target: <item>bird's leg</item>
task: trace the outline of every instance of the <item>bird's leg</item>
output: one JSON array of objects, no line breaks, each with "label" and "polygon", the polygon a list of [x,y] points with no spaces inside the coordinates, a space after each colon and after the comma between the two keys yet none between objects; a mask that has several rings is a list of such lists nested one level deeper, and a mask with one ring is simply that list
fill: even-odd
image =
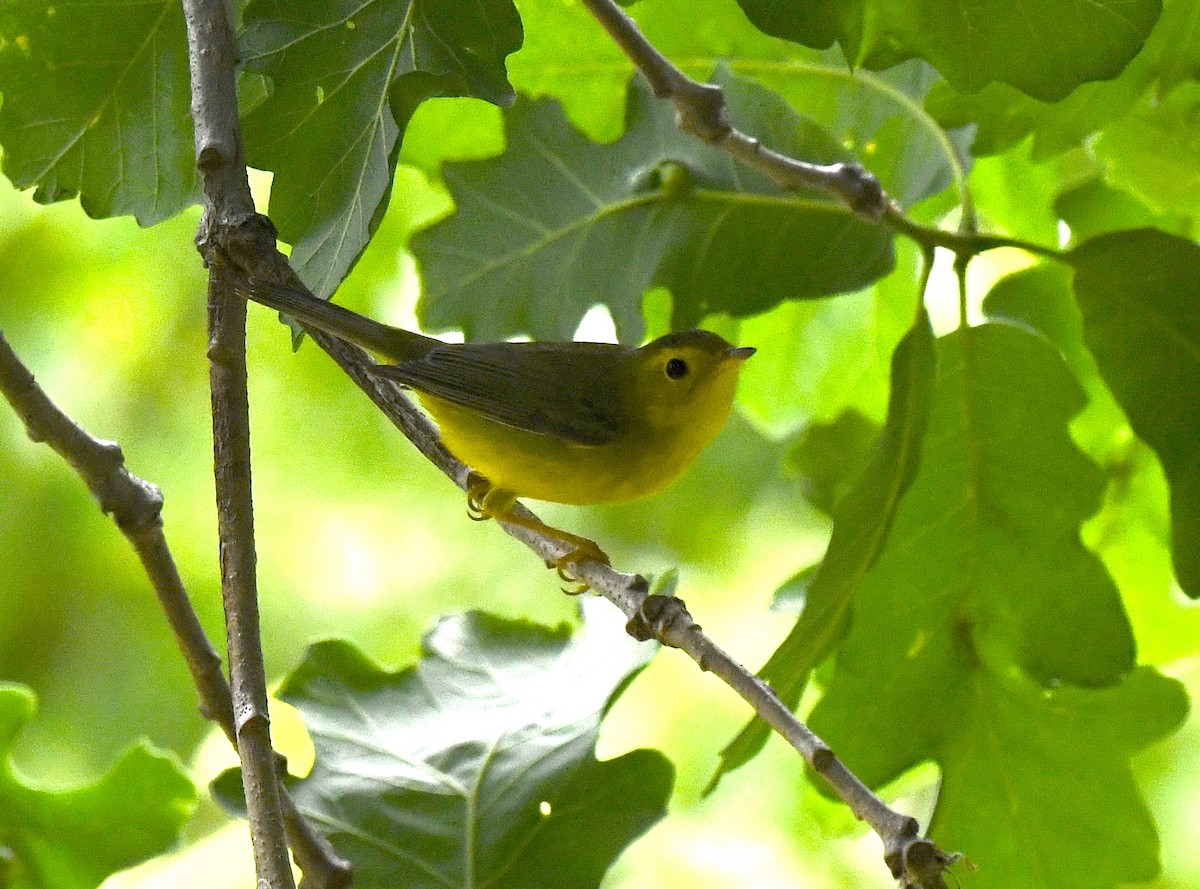
[{"label": "bird's leg", "polygon": [[549,526],[537,519],[518,514],[513,511],[517,496],[511,492],[494,486],[484,476],[471,472],[467,479],[468,511],[473,520],[481,521],[494,518],[505,523],[531,529],[555,540],[559,540],[572,546],[571,550],[551,563],[547,561],[547,567],[555,568],[560,578],[569,583],[578,583],[577,588],[564,591],[575,596],[589,589],[589,585],[568,573],[567,566],[587,560],[593,560],[605,565],[611,565],[610,559],[595,541]]}]

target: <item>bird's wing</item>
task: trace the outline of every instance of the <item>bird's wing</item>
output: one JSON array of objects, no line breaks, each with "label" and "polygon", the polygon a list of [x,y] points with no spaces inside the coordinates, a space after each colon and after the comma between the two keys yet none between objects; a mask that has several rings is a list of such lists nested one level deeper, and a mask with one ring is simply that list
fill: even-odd
[{"label": "bird's wing", "polygon": [[395,365],[380,365],[377,372],[419,391],[470,410],[499,423],[530,432],[549,435],[583,445],[601,445],[614,441],[627,429],[629,419],[622,403],[619,381],[620,359],[630,352],[625,347],[593,344],[571,344],[569,351],[560,344],[532,343],[467,343],[435,347],[424,358]]}]

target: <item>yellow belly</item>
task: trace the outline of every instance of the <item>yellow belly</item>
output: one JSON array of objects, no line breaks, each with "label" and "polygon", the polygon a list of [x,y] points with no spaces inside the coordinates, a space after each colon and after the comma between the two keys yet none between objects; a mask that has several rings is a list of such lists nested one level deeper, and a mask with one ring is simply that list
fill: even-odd
[{"label": "yellow belly", "polygon": [[418,393],[422,403],[438,424],[447,448],[460,460],[487,478],[493,485],[521,497],[577,505],[627,502],[653,493],[675,480],[694,459],[706,441],[695,441],[686,428],[680,432],[658,429],[638,435],[626,435],[611,443],[593,446],[575,444],[550,435],[534,433],[503,425],[425,393]]}]

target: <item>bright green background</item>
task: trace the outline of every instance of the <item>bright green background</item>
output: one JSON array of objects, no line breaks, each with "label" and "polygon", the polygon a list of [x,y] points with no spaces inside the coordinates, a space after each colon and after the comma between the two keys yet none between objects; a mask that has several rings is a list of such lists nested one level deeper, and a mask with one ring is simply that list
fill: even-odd
[{"label": "bright green background", "polygon": [[[1077,236],[1147,224],[1193,236],[1197,43],[1188,27],[1200,3],[1173,0],[1144,48],[1114,81],[1085,85],[1057,105],[1066,79],[1025,96],[1003,82],[967,96],[989,76],[1056,80],[1058,68],[1034,51],[1074,49],[1074,40],[1047,41],[1013,67],[916,27],[924,16],[976,8],[974,3],[877,4],[821,3],[830,17],[817,45],[839,36],[847,53],[873,66],[899,50],[924,52],[954,84],[936,84],[924,115],[919,100],[935,76],[912,61],[872,79],[851,80],[834,51],[824,57],[754,31],[731,1],[663,2],[635,8],[649,36],[694,76],[709,77],[721,59],[735,75],[755,77],[836,136],[834,148],[857,154],[908,207],[963,173],[946,160],[950,139],[935,126],[977,122],[971,183],[985,224],[1054,245],[1063,219]],[[291,354],[288,333],[267,310],[251,309],[250,354],[259,561],[269,674],[282,678],[314,639],[347,636],[382,664],[401,667],[416,658],[420,636],[440,615],[474,608],[555,624],[576,610],[534,558],[492,526],[468,522],[463,495],[425,463],[313,346]],[[191,243],[198,217],[194,209],[148,230],[126,218],[92,222],[73,202],[42,209],[4,183],[0,196],[0,328],[61,406],[94,434],[121,442],[131,470],[163,486],[167,535],[203,619],[216,639],[220,630],[204,340],[204,274]],[[877,423],[884,417],[889,352],[913,316],[916,262],[911,244],[897,242],[897,272],[871,289],[829,301],[790,302],[737,324],[722,316],[708,323],[762,351],[747,367],[736,417],[686,478],[650,501],[616,509],[544,508],[544,517],[600,539],[618,566],[647,573],[682,566],[681,593],[709,632],[753,668],[762,664],[795,620],[767,609],[776,588],[819,557],[829,521],[802,498],[807,487],[789,472],[797,429],[853,405]],[[177,753],[202,784],[230,762],[230,753],[196,713],[194,694],[135,557],[71,472],[0,409],[0,678],[29,685],[40,699],[40,711],[17,741],[15,763],[24,774],[60,787],[96,780],[140,736]],[[669,753],[679,773],[670,817],[629,850],[608,877],[606,886],[887,886],[876,840],[813,790],[780,742],[701,800],[721,749],[748,715],[733,695],[677,653],[662,653],[617,704],[600,733],[602,758],[653,745]],[[1071,427],[1080,450],[1108,464],[1111,482],[1083,536],[1117,583],[1138,644],[1138,658],[1200,692],[1200,612],[1171,587],[1164,477],[1149,450],[1133,441],[1082,345],[1061,268],[1009,277],[983,308],[1041,331],[1062,349],[1089,403]],[[411,231],[449,212],[447,193],[429,179],[440,160],[488,158],[504,144],[498,110],[477,100],[445,99],[423,104],[407,129],[391,210],[338,299],[396,324],[415,324],[418,282],[404,246]],[[571,124],[610,141],[621,134],[629,66],[578,6],[530,0],[522,4],[525,46],[507,61],[513,84],[527,95],[560,99]],[[1161,831],[1164,872],[1155,889],[1190,889],[1200,883],[1193,811],[1200,796],[1200,722],[1194,714],[1176,735],[1134,756],[1132,772]],[[188,828],[191,845],[178,861],[157,862],[122,885],[250,885],[245,838],[207,801]],[[130,209],[149,222],[192,187],[106,192],[99,173],[96,180],[41,182],[48,197],[82,187],[88,210]],[[1006,353],[1017,388],[1043,385],[1022,375],[1034,359],[1057,388],[1045,395],[1062,417],[1083,404],[1028,336]],[[860,737],[835,714],[826,724],[880,775],[904,765],[889,739]],[[974,730],[980,701],[1030,702],[1040,693],[1016,679],[959,697],[954,717]],[[936,770],[923,765],[887,793],[927,822]],[[987,257],[971,269],[972,314],[992,282],[1028,260],[1008,254]],[[831,147],[773,107],[763,127],[808,148]],[[939,334],[954,322],[954,293],[940,274],[929,302]],[[188,143],[166,127],[148,136],[186,172]],[[921,729],[961,758],[985,746],[962,742],[946,722]],[[4,96],[6,111],[45,110],[50,92]],[[1117,71],[1136,45],[1083,48]],[[644,308],[651,333],[665,326],[663,293],[653,291]],[[612,308],[625,333],[637,324],[637,291]],[[881,32],[866,35],[854,12],[885,10]],[[284,709],[276,727],[286,748],[304,749]],[[0,131],[16,179],[24,143]],[[1029,484],[1039,509],[1069,498]],[[943,196],[913,211],[931,220],[951,205]],[[177,94],[160,93],[166,122],[185,105]],[[1094,485],[1071,517],[1078,521],[1101,501]],[[420,317],[487,328],[481,320],[433,314],[424,306]],[[570,333],[587,300],[552,322]],[[939,505],[931,497],[910,504],[912,522]],[[917,493],[945,490],[934,465]],[[1075,464],[1063,441],[1054,439],[1055,464]],[[1110,718],[1128,710],[1116,694],[1102,702]],[[386,190],[386,161],[372,168],[375,191]],[[1130,6],[1143,26],[1156,4],[1141,1]],[[845,688],[819,671],[816,680],[846,698]],[[1013,655],[1001,647],[987,651],[1003,668]],[[940,581],[938,558],[916,565]],[[893,629],[884,600],[874,618]],[[1133,748],[1142,735],[1130,729],[1120,743]],[[1128,657],[1121,638],[1100,641]],[[1167,730],[1147,718],[1143,735]],[[87,116],[68,119],[82,133]]]}]

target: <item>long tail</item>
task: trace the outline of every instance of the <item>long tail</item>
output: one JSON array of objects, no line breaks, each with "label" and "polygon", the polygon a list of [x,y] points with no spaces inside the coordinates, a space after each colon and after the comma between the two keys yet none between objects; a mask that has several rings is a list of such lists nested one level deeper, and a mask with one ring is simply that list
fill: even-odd
[{"label": "long tail", "polygon": [[259,279],[250,279],[238,285],[238,291],[247,298],[291,316],[304,323],[366,348],[395,363],[401,363],[417,359],[426,354],[438,341],[407,330],[386,325],[327,301],[319,299],[299,289]]}]

